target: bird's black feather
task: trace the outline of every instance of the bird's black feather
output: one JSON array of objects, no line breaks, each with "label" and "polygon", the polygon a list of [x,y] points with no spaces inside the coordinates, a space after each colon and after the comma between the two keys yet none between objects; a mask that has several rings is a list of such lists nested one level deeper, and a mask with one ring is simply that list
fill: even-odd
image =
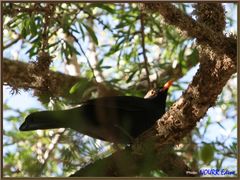
[{"label": "bird's black feather", "polygon": [[146,99],[132,96],[122,96],[106,97],[85,101],[78,107],[72,109],[56,111],[42,111],[33,113],[26,117],[25,122],[21,125],[20,130],[25,131],[41,129],[64,128],[71,128],[83,134],[99,139],[117,143],[129,143],[140,134],[151,127],[165,112],[165,106],[167,94],[167,88],[163,91],[159,90],[155,96]]}]

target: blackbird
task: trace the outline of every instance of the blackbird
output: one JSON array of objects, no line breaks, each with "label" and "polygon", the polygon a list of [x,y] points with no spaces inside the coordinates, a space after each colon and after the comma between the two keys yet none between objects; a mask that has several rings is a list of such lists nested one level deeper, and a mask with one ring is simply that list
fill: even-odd
[{"label": "blackbird", "polygon": [[127,144],[132,142],[132,140],[151,127],[165,112],[166,101],[168,88],[172,85],[172,81],[168,81],[163,87],[157,90],[150,90],[143,98],[131,96],[123,96],[105,97],[89,100],[83,103],[78,107],[66,110],[34,112],[27,116],[24,123],[19,127],[20,131],[27,131],[41,129],[66,128],[70,128],[88,136],[102,140],[117,143]]}]

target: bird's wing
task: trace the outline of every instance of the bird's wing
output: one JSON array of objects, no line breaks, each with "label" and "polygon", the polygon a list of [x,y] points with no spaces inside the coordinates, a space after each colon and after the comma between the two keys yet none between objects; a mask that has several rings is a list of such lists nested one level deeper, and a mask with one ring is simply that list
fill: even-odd
[{"label": "bird's wing", "polygon": [[152,108],[151,107],[151,103],[148,102],[150,101],[142,98],[131,96],[117,96],[115,97],[106,97],[90,100],[87,101],[82,104],[81,107],[88,106],[88,107],[93,106],[97,107],[98,106],[102,108],[115,109],[119,109],[127,111],[141,111]]}]

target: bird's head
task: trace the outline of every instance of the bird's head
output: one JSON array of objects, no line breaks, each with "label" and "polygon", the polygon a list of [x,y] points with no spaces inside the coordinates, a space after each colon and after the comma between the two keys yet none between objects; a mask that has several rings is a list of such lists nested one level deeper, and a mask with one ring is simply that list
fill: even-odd
[{"label": "bird's head", "polygon": [[28,115],[25,119],[24,123],[20,126],[19,130],[21,131],[34,130],[34,127],[33,127],[36,121],[38,121],[38,116],[37,118],[36,113],[31,113],[33,114]]},{"label": "bird's head", "polygon": [[167,95],[167,92],[170,86],[172,85],[173,81],[172,80],[168,81],[168,82],[164,84],[164,86],[158,89],[153,89],[149,90],[147,94],[143,97],[146,99],[166,99]]},{"label": "bird's head", "polygon": [[28,115],[25,119],[24,123],[20,126],[19,130],[22,131],[27,131],[41,129],[58,128],[62,127],[62,123],[58,120],[61,120],[61,114],[57,113],[56,113],[53,111],[42,111],[40,112],[35,112]]}]

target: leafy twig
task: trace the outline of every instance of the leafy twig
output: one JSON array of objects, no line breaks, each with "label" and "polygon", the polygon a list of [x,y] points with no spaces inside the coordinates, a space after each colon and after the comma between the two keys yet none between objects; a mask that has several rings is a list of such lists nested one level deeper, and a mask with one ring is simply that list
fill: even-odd
[{"label": "leafy twig", "polygon": [[87,61],[88,65],[92,72],[94,80],[96,81],[94,82],[97,82],[96,77],[94,71],[94,69],[91,64],[89,59],[85,53],[81,45],[78,40],[73,34],[69,32],[70,36],[72,36],[73,37],[75,41],[78,45],[82,53]]},{"label": "leafy twig", "polygon": [[54,151],[56,145],[57,145],[61,138],[63,134],[66,130],[67,129],[59,129],[57,133],[54,136],[50,145],[49,144],[49,148],[44,152],[43,159],[43,163],[41,167],[41,171],[39,172],[42,172],[46,165],[51,153]]},{"label": "leafy twig", "polygon": [[3,46],[3,50],[8,48],[19,41],[21,38],[19,35],[17,38],[5,46]]},{"label": "leafy twig", "polygon": [[149,78],[150,74],[148,68],[148,60],[146,55],[145,42],[144,26],[144,15],[141,11],[140,19],[141,27],[141,44],[143,52],[142,52],[144,60],[144,64],[146,72],[147,79],[148,85],[149,90],[151,87],[150,76]]}]

